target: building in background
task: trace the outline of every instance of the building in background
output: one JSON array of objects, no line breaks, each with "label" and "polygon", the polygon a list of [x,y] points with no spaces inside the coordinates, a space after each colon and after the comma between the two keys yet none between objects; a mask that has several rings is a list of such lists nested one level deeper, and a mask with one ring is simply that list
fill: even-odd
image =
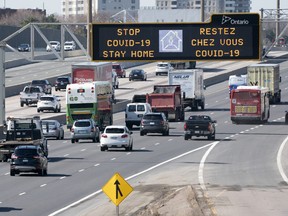
[{"label": "building in background", "polygon": [[[138,10],[140,6],[140,0],[92,0],[92,14],[94,15],[100,12],[101,11],[106,11],[112,14],[124,10]],[[88,1],[86,0],[61,0],[62,4],[62,14],[64,18],[67,18],[72,16],[83,15],[87,15],[88,9]]]}]

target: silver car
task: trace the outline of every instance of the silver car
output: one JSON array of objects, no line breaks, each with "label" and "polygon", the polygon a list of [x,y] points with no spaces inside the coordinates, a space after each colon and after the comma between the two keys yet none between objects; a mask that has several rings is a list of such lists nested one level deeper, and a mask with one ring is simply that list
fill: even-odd
[{"label": "silver car", "polygon": [[76,120],[73,124],[72,128],[71,129],[71,142],[73,143],[77,142],[81,139],[92,139],[93,142],[99,142],[100,138],[100,131],[98,125],[91,119],[79,119],[81,120]]},{"label": "silver car", "polygon": [[41,123],[43,133],[44,137],[53,137],[59,140],[60,139],[64,139],[64,132],[63,125],[61,124],[56,120],[42,120]]}]

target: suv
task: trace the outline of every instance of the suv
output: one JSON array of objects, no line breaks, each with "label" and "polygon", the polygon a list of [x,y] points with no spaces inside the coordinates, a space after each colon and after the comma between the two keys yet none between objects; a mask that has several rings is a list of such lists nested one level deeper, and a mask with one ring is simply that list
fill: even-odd
[{"label": "suv", "polygon": [[66,41],[64,44],[64,51],[72,51],[76,49],[76,45],[74,41]]},{"label": "suv", "polygon": [[173,68],[170,63],[166,62],[160,62],[162,63],[158,63],[156,69],[156,76],[164,74],[164,75],[168,75],[169,72],[173,70]]},{"label": "suv", "polygon": [[126,71],[121,65],[117,63],[113,63],[112,65],[112,69],[116,72],[118,77],[124,77],[125,79],[126,75]]},{"label": "suv", "polygon": [[66,90],[66,88],[67,84],[71,84],[72,82],[72,78],[69,76],[61,76],[57,78],[55,82],[55,91],[62,90],[62,89]]},{"label": "suv", "polygon": [[61,106],[60,99],[54,95],[44,95],[42,96],[41,96],[37,104],[37,112],[39,113],[41,111],[47,110],[51,110],[55,112],[61,112]]},{"label": "suv", "polygon": [[53,93],[52,92],[52,86],[48,80],[33,80],[31,84],[33,86],[41,86],[43,89],[44,93],[49,94]]},{"label": "suv", "polygon": [[100,140],[100,132],[99,128],[96,124],[92,119],[79,119],[74,122],[72,127],[71,130],[71,142],[74,143],[79,141],[79,139],[92,139],[93,142],[99,142]]},{"label": "suv", "polygon": [[[50,46],[51,44],[52,49],[57,50],[55,51],[60,51],[61,47],[61,46],[59,41],[49,41]],[[46,50],[47,52],[51,52],[52,51],[49,45],[47,43]]]},{"label": "suv", "polygon": [[147,81],[147,74],[144,70],[140,69],[134,69],[130,72],[129,77],[129,81],[134,80],[138,80]]},{"label": "suv", "polygon": [[37,173],[42,176],[47,175],[48,163],[47,157],[45,155],[42,149],[39,145],[23,145],[15,148],[15,150],[11,157],[10,168],[10,174],[11,176],[15,176],[15,174],[20,174],[20,172],[32,172]]},{"label": "suv", "polygon": [[169,133],[169,125],[168,120],[166,117],[164,113],[148,113],[144,115],[141,121],[140,128],[140,136],[146,135],[148,133],[162,133],[163,136],[167,135],[168,137]]}]

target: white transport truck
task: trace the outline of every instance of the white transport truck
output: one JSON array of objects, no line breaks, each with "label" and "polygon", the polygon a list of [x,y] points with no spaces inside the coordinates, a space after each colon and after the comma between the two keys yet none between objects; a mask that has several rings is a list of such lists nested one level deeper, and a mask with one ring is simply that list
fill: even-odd
[{"label": "white transport truck", "polygon": [[269,91],[268,92],[269,100],[271,104],[280,103],[281,101],[281,93],[280,84],[281,80],[280,73],[279,64],[268,64],[264,63],[266,64],[253,64],[247,67],[247,85],[250,86],[254,86],[267,87]]},{"label": "white transport truck", "polygon": [[182,69],[180,70],[174,70],[170,72],[169,73],[168,84],[171,85],[180,85],[181,87],[181,93],[182,95],[184,108],[189,107],[193,110],[198,110],[199,106],[203,111],[205,107],[204,85],[203,80],[203,69]]}]

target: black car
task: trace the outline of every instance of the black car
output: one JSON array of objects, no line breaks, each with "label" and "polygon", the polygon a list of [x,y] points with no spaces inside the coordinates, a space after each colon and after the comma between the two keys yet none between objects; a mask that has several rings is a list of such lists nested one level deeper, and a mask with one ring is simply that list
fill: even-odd
[{"label": "black car", "polygon": [[141,121],[140,128],[140,136],[146,135],[148,133],[162,133],[163,136],[168,136],[169,134],[169,125],[168,120],[165,115],[164,113],[148,113],[144,115]]},{"label": "black car", "polygon": [[24,146],[20,146],[16,147],[14,152],[11,156],[10,169],[10,174],[11,176],[15,176],[15,174],[19,174],[22,172],[32,172],[37,173],[42,176],[47,175],[48,164],[48,160],[44,153],[43,149],[38,145],[22,145]]},{"label": "black car", "polygon": [[66,87],[67,85],[72,83],[72,80],[70,76],[61,76],[57,78],[55,82],[55,91],[62,90],[62,89],[66,90]]},{"label": "black car", "polygon": [[129,81],[134,80],[139,80],[146,81],[147,79],[147,74],[144,70],[140,69],[134,69],[130,72],[129,77]]},{"label": "black car", "polygon": [[47,80],[33,80],[31,84],[33,86],[40,86],[42,87],[45,94],[51,94],[52,92],[52,87],[51,83]]},{"label": "black car", "polygon": [[28,44],[20,44],[18,47],[18,51],[21,52],[29,52],[30,50],[30,45]]}]

